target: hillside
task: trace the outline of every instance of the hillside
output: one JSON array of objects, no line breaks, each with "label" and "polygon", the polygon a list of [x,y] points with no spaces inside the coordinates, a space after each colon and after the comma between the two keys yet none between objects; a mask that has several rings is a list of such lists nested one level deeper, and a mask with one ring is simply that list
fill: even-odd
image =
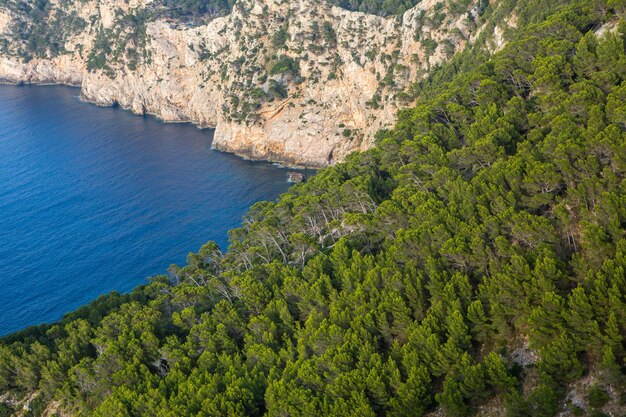
[{"label": "hillside", "polygon": [[[102,105],[117,104],[139,114],[153,114],[166,121],[190,121],[200,126],[216,128],[214,147],[255,159],[267,159],[293,165],[320,167],[341,161],[350,151],[367,149],[373,144],[375,131],[393,125],[397,109],[408,105],[413,99],[406,89],[417,79],[473,42],[478,42],[478,33],[489,24],[489,16],[501,7],[476,0],[423,1],[403,13],[411,5],[375,1],[347,7],[374,12],[383,16],[344,9],[324,0],[240,0],[235,3],[198,1],[185,3],[154,0],[113,0],[97,1],[41,0],[32,4],[18,0],[0,0],[0,80],[18,83],[62,83],[81,86],[82,99]],[[507,23],[501,19],[496,42],[501,42]],[[487,32],[480,43],[487,47],[493,36]],[[371,5],[383,4],[390,15]]]},{"label": "hillside", "polygon": [[376,145],[292,188],[276,202],[257,203],[230,237],[232,244],[226,253],[210,242],[188,257],[186,266],[175,266],[128,295],[111,294],[70,314],[57,324],[32,328],[4,338],[0,347],[0,382],[5,416],[28,403],[31,411],[16,411],[16,415],[126,416],[533,416],[623,416],[626,412],[626,51],[626,4],[622,1],[530,1],[511,5],[517,24],[506,45],[492,56],[482,48],[468,48],[411,89],[417,98],[414,106],[398,113],[396,127],[378,133]]}]

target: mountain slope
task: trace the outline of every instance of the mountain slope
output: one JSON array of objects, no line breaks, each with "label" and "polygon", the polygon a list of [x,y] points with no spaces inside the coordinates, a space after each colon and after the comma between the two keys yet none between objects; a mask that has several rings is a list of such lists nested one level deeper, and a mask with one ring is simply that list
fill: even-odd
[{"label": "mountain slope", "polygon": [[306,183],[294,187],[276,203],[258,203],[231,236],[232,245],[225,255],[211,242],[188,257],[188,266],[176,267],[128,295],[111,295],[69,315],[56,325],[33,328],[5,338],[0,346],[0,389],[16,400],[29,394],[40,408],[51,402],[68,414],[103,416],[213,416],[217,415],[338,416],[500,415],[517,416],[584,415],[623,415],[625,411],[626,261],[626,201],[626,27],[624,2],[528,2],[516,6],[519,30],[502,50],[488,59],[479,49],[465,52],[413,89],[420,96],[415,107],[399,113],[396,127],[380,134],[377,146],[323,171]]}]

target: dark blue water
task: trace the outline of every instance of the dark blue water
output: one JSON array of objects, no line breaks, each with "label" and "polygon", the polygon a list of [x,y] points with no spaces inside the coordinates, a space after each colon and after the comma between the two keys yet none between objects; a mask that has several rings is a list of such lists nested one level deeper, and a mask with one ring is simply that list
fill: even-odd
[{"label": "dark blue water", "polygon": [[64,314],[112,290],[127,291],[146,281],[146,277],[164,272],[171,263],[183,263],[187,253],[196,250],[208,240],[216,240],[223,249],[227,242],[227,231],[239,224],[242,216],[254,202],[275,198],[287,189],[286,171],[266,163],[250,162],[210,149],[211,131],[180,124],[163,124],[153,118],[134,116],[120,109],[95,107],[78,101],[78,89],[62,87],[0,86],[0,334],[6,334],[32,324],[57,320]]}]

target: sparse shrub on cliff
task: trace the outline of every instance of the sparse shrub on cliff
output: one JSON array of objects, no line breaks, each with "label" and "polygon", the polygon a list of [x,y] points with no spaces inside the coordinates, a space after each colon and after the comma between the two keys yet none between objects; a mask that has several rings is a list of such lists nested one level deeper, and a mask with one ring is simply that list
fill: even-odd
[{"label": "sparse shrub on cliff", "polygon": [[119,14],[113,25],[108,28],[98,27],[87,61],[87,68],[91,71],[103,69],[110,77],[114,76],[114,68],[120,65],[126,66],[133,71],[141,63],[149,63],[151,57],[146,47],[147,37],[147,25],[152,15],[142,8],[129,15]]},{"label": "sparse shrub on cliff", "polygon": [[66,53],[65,44],[68,39],[85,28],[86,22],[73,11],[69,13],[64,7],[54,7],[46,0],[41,0],[34,2],[20,2],[6,1],[0,6],[6,8],[12,12],[12,21],[10,33],[0,42],[0,52],[10,56],[16,56],[28,61],[34,58],[51,58]]},{"label": "sparse shrub on cliff", "polygon": [[281,27],[280,30],[275,33],[274,34],[272,38],[272,46],[276,49],[280,49],[285,48],[287,40],[289,39],[289,35],[287,30],[285,27]]},{"label": "sparse shrub on cliff", "polygon": [[268,93],[269,97],[274,98],[278,98],[283,99],[287,97],[287,90],[283,84],[273,79],[269,80]]},{"label": "sparse shrub on cliff", "polygon": [[430,38],[425,38],[420,41],[421,44],[424,49],[424,52],[426,56],[427,57],[431,56],[435,51],[437,49],[438,45],[437,41],[434,40]]},{"label": "sparse shrub on cliff", "polygon": [[322,37],[327,48],[334,48],[337,43],[337,39],[336,34],[333,27],[331,23],[325,20],[322,26]]},{"label": "sparse shrub on cliff", "polygon": [[287,74],[293,76],[298,75],[299,71],[299,67],[298,63],[294,59],[290,57],[285,55],[281,55],[272,65],[270,71],[269,70],[270,75],[278,75]]},{"label": "sparse shrub on cliff", "polygon": [[381,98],[379,94],[377,93],[375,94],[374,94],[372,98],[365,103],[365,105],[374,109],[376,109],[380,107],[380,102]]},{"label": "sparse shrub on cliff", "polygon": [[88,56],[87,65],[88,70],[92,71],[98,69],[103,69],[107,67],[107,56],[111,53],[112,49],[109,39],[110,39],[110,32],[101,27],[100,27],[97,32],[90,52]]},{"label": "sparse shrub on cliff", "polygon": [[166,7],[167,15],[177,18],[191,18],[201,16],[216,17],[226,15],[230,13],[235,2],[235,0],[163,0],[163,5]]},{"label": "sparse shrub on cliff", "polygon": [[[382,16],[399,16],[419,3],[421,0],[330,0],[331,3],[348,10],[357,11]],[[471,1],[467,0],[450,0],[447,3],[455,15],[461,14],[462,12],[466,11]],[[441,2],[435,7],[443,8],[445,3]],[[440,15],[436,20],[443,20]],[[488,4],[488,0],[482,0]]]}]

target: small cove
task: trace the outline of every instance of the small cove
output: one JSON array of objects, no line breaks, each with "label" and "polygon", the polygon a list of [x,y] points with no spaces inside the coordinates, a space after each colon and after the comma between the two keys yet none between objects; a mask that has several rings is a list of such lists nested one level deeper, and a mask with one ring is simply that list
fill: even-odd
[{"label": "small cove", "polygon": [[112,290],[123,292],[145,282],[148,276],[163,273],[171,263],[183,264],[187,253],[196,250],[208,240],[215,240],[224,250],[227,245],[227,231],[239,225],[241,218],[255,201],[275,199],[289,188],[286,170],[265,162],[246,161],[235,156],[210,150],[212,131],[199,129],[189,124],[164,124],[153,118],[136,116],[118,108],[101,108],[78,101],[78,89],[58,86],[2,86],[0,90],[0,306],[0,336],[31,325],[57,320],[64,314]]}]

